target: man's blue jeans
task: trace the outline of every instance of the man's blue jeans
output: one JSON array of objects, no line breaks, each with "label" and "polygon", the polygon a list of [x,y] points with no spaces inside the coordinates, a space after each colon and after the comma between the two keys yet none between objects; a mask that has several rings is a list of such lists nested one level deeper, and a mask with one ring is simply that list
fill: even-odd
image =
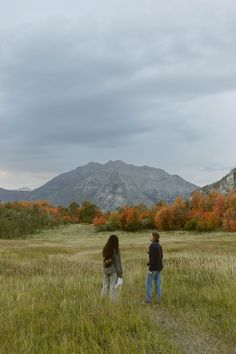
[{"label": "man's blue jeans", "polygon": [[158,300],[161,300],[162,295],[161,278],[161,272],[155,271],[148,273],[146,280],[146,302],[149,303],[151,302],[152,294],[152,284],[154,280],[154,282],[156,294]]}]

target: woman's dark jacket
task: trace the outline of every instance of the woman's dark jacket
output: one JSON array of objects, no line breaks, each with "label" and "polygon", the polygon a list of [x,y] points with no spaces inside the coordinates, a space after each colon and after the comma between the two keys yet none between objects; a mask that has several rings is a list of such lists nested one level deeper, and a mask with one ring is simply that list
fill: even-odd
[{"label": "woman's dark jacket", "polygon": [[162,261],[163,257],[163,253],[161,245],[157,241],[153,241],[150,246],[149,249],[149,263],[147,264],[149,267],[149,271],[159,271],[159,272],[163,269],[163,265]]}]

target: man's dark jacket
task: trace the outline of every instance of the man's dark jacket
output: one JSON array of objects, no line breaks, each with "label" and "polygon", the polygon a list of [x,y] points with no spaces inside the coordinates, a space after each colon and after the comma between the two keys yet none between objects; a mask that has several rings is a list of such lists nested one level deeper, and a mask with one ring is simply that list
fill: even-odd
[{"label": "man's dark jacket", "polygon": [[147,264],[149,267],[149,271],[159,271],[159,272],[163,269],[163,265],[162,261],[163,257],[163,253],[161,245],[157,241],[153,241],[150,246],[149,249],[149,263]]}]

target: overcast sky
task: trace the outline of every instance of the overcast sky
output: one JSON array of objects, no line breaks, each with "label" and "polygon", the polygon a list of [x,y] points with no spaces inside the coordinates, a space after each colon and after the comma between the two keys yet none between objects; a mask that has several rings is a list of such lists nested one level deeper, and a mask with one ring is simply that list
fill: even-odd
[{"label": "overcast sky", "polygon": [[126,162],[139,165],[148,165],[164,169],[171,174],[177,174],[194,183],[202,185],[218,180],[236,165],[236,2],[232,0],[152,0],[98,0],[50,0],[12,0],[0,1],[0,187],[15,188],[26,186],[37,187],[56,175],[92,161],[103,163],[107,161],[120,159]]}]

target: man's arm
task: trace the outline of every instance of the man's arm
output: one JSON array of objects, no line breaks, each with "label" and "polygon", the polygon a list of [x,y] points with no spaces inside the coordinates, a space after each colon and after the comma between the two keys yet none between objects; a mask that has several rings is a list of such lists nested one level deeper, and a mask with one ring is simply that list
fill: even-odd
[{"label": "man's arm", "polygon": [[153,245],[150,245],[149,252],[149,269],[152,268],[152,267],[155,263],[155,249],[151,246]]},{"label": "man's arm", "polygon": [[163,251],[161,245],[160,246],[160,251],[162,260],[163,258]]}]

